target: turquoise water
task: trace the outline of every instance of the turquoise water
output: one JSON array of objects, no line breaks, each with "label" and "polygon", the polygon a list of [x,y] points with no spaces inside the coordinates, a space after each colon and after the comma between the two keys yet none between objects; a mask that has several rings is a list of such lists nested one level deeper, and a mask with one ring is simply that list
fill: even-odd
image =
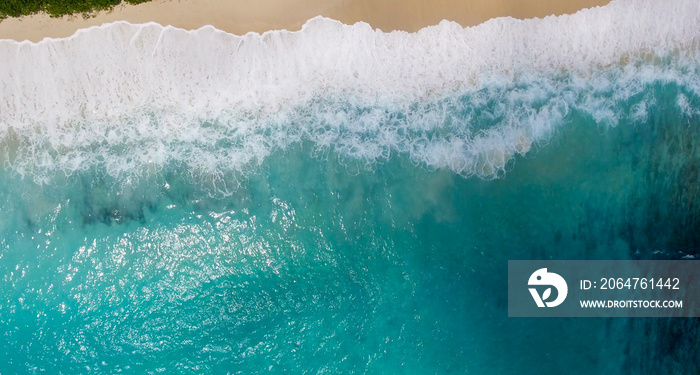
[{"label": "turquoise water", "polygon": [[[2,119],[0,207],[0,373],[375,373],[581,374],[698,373],[697,320],[654,319],[524,319],[507,317],[507,259],[677,259],[699,255],[700,247],[700,73],[696,44],[669,52],[653,52],[580,71],[538,69],[492,76],[475,86],[452,88],[433,96],[409,95],[397,100],[390,87],[369,93],[328,89],[267,112],[263,105],[222,110],[184,101],[168,106],[128,105],[115,114],[117,103],[77,104],[68,112],[46,105],[47,118],[35,105],[5,100],[11,111]],[[88,93],[96,83],[89,81],[80,85]],[[89,114],[92,104],[107,115]],[[2,72],[16,80],[19,69]]]}]

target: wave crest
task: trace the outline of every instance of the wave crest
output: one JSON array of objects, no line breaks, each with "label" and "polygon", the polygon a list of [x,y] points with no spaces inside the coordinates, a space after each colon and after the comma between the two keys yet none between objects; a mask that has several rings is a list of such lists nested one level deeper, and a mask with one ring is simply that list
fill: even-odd
[{"label": "wave crest", "polygon": [[[447,21],[414,33],[396,32],[384,33],[364,23],[346,25],[321,17],[312,19],[298,32],[279,31],[235,36],[207,26],[194,32],[153,24],[134,25],[120,22],[82,30],[67,39],[47,39],[39,43],[0,41],[0,93],[0,136],[5,165],[38,181],[50,180],[52,176],[100,167],[113,176],[141,174],[174,163],[212,176],[227,171],[241,172],[263,161],[271,152],[296,142],[310,141],[319,149],[333,148],[345,156],[372,162],[398,152],[408,154],[416,161],[437,168],[449,168],[460,174],[491,178],[501,175],[512,155],[528,153],[534,143],[546,141],[574,108],[587,112],[599,123],[614,124],[620,119],[619,105],[642,93],[649,82],[673,80],[689,90],[678,99],[679,105],[695,101],[700,87],[697,76],[700,4],[694,1],[621,1],[569,15],[530,20],[499,18],[468,29]],[[640,102],[634,116],[642,116],[653,103]]]}]

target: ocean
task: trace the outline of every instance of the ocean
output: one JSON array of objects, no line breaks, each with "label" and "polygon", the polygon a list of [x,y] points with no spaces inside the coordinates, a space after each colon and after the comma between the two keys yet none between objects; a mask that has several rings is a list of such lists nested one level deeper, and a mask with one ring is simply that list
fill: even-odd
[{"label": "ocean", "polygon": [[68,39],[47,39],[39,43],[0,40],[0,373],[102,374],[107,373],[255,374],[259,373],[544,374],[696,374],[700,369],[697,319],[605,318],[508,318],[507,313],[507,259],[694,259],[700,252],[700,5],[695,0],[647,1],[620,0],[575,14],[534,20],[494,19],[470,29],[445,21],[415,33],[383,32],[363,23],[347,25],[318,16],[297,32],[280,31],[234,36],[207,26],[194,32],[153,24],[114,23],[82,30]]}]

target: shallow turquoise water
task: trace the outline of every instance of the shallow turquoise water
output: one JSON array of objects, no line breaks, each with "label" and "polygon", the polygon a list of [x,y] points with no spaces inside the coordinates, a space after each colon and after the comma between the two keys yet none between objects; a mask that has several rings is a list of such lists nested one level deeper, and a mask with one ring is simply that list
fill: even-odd
[{"label": "shallow turquoise water", "polygon": [[[0,335],[1,373],[258,373],[290,371],[294,373],[432,373],[529,374],[574,369],[578,374],[692,372],[698,370],[695,320],[599,319],[507,319],[506,273],[507,259],[639,259],[674,258],[697,254],[700,243],[700,143],[700,96],[678,81],[656,81],[643,86],[639,94],[608,104],[616,112],[614,125],[596,119],[592,112],[570,108],[551,138],[507,162],[498,178],[465,177],[448,168],[428,167],[400,151],[378,160],[359,158],[303,140],[275,150],[263,162],[243,172],[230,172],[219,181],[229,181],[228,195],[177,161],[130,178],[111,176],[98,165],[69,175],[57,173],[39,182],[6,166],[0,188]],[[481,114],[465,105],[474,101],[473,94],[451,100],[464,105],[450,115],[458,119]],[[481,92],[495,98],[492,107],[513,87]],[[640,102],[648,103],[644,115],[630,114]],[[450,137],[450,126],[428,137]],[[678,105],[682,94],[688,107]]]}]

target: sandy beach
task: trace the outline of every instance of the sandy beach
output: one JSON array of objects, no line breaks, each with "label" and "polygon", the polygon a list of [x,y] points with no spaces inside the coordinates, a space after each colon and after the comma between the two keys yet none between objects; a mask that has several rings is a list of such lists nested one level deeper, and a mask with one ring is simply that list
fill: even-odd
[{"label": "sandy beach", "polygon": [[309,19],[319,15],[339,20],[347,24],[363,21],[384,31],[401,30],[412,32],[427,26],[436,24],[445,19],[457,22],[464,26],[473,26],[495,17],[508,16],[519,18],[530,18],[573,13],[581,9],[606,4],[610,0],[576,0],[570,1],[550,0],[524,1],[512,0],[386,0],[382,1],[364,0],[270,0],[254,1],[194,0],[158,0],[138,5],[121,5],[108,12],[101,12],[95,17],[85,19],[79,15],[70,17],[54,18],[41,14],[14,19],[6,19],[0,22],[0,39],[30,40],[36,42],[46,37],[60,38],[69,36],[79,29],[121,20],[137,23],[154,22],[186,29],[197,29],[206,25],[212,25],[221,30],[240,35],[250,32],[261,32],[278,29],[297,30]]}]

